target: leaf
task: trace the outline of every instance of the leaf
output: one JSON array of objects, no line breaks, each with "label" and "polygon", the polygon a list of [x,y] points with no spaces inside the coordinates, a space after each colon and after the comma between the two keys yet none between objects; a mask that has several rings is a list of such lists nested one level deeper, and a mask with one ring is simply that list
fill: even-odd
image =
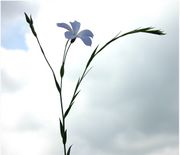
[{"label": "leaf", "polygon": [[71,108],[74,103],[74,101],[77,96],[80,92],[79,90],[76,94],[74,94],[68,108],[67,109],[64,115],[64,117],[65,119],[68,114]]},{"label": "leaf", "polygon": [[87,69],[94,57],[95,57],[98,46],[94,49],[94,50],[89,59],[86,65],[86,69]]},{"label": "leaf", "polygon": [[61,92],[61,87],[59,85],[59,83],[58,83],[55,75],[53,71],[53,75],[55,82],[56,87],[59,93]]},{"label": "leaf", "polygon": [[30,17],[30,22],[33,26],[33,20],[31,14]]},{"label": "leaf", "polygon": [[59,117],[60,126],[60,130],[63,143],[64,144],[66,144],[67,136],[67,128],[64,132],[64,126],[61,121]]},{"label": "leaf", "polygon": [[89,69],[85,71],[87,72],[84,72],[84,73],[81,78],[81,79],[85,78],[85,77],[89,72],[92,68],[92,67]]},{"label": "leaf", "polygon": [[80,92],[80,90],[75,94],[73,96],[71,102],[72,103]]},{"label": "leaf", "polygon": [[62,139],[64,139],[64,127],[59,117],[60,126],[60,130]]},{"label": "leaf", "polygon": [[63,144],[66,144],[67,138],[67,129],[66,129],[63,136]]},{"label": "leaf", "polygon": [[33,24],[33,20],[31,14],[29,19],[28,15],[24,12],[27,23],[29,23],[29,25],[34,36],[37,37],[37,35],[34,28]]},{"label": "leaf", "polygon": [[74,93],[76,92],[81,82],[81,78],[79,78],[75,88]]},{"label": "leaf", "polygon": [[28,15],[24,12],[27,23],[29,23],[29,25],[34,36],[37,37],[37,35],[34,28],[33,24],[33,20],[31,14],[29,19]]},{"label": "leaf", "polygon": [[31,21],[27,14],[24,12],[27,23],[31,24]]},{"label": "leaf", "polygon": [[60,70],[60,73],[61,79],[64,75],[64,63],[63,63]]},{"label": "leaf", "polygon": [[72,145],[71,145],[68,150],[67,153],[67,155],[70,155],[70,153]]},{"label": "leaf", "polygon": [[[149,28],[144,28],[144,31],[145,33],[149,33],[159,35],[165,35],[165,33],[163,31],[154,29],[153,27],[147,27]],[[142,28],[142,30],[143,30],[143,29]]]},{"label": "leaf", "polygon": [[32,32],[35,37],[37,37],[37,35],[34,28],[33,24],[30,24],[30,27]]},{"label": "leaf", "polygon": [[64,117],[65,119],[68,114],[73,104],[73,101],[72,104],[70,104],[64,115]]}]

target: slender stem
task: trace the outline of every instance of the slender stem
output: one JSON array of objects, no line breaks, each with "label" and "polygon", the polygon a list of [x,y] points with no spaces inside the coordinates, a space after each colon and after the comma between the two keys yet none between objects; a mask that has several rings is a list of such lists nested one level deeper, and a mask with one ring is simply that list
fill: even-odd
[{"label": "slender stem", "polygon": [[71,42],[67,48],[67,46],[69,41],[69,39],[66,43],[64,51],[63,59],[63,63],[62,61],[63,65],[65,65],[66,58],[69,50],[72,44]]},{"label": "slender stem", "polygon": [[[61,76],[60,83],[60,85],[61,89],[59,93],[60,93],[60,99],[61,109],[62,119],[62,123],[64,130],[65,133],[65,127],[66,129],[65,122],[64,112],[63,103],[62,93],[63,83],[63,76]],[[62,69],[62,66],[64,71],[65,63],[67,55],[68,52],[72,43],[71,42],[68,47],[68,44],[69,40],[68,40],[65,45],[64,53],[63,58],[61,69]],[[67,153],[66,150],[66,143],[63,143],[64,153],[64,155],[68,154]]]},{"label": "slender stem", "polygon": [[[71,42],[67,48],[67,46],[69,41],[69,39],[66,43],[64,51],[63,59],[61,67],[65,68],[63,67],[65,67],[65,63],[67,55],[71,45],[73,44]],[[62,86],[63,82],[62,84],[63,78],[63,76],[61,76],[60,86],[61,88],[61,93],[62,91]]]},{"label": "slender stem", "polygon": [[65,45],[63,57],[63,61],[64,63],[66,53],[67,49],[66,51],[67,47],[69,41],[68,39]]},{"label": "slender stem", "polygon": [[[62,118],[62,122],[64,130],[65,132],[65,119],[63,118],[64,114],[63,105],[62,94],[62,90],[61,88],[60,95],[60,100],[61,110]],[[63,144],[64,150],[64,155],[66,155],[66,144]],[[61,81],[62,81],[62,80],[61,79]]]},{"label": "slender stem", "polygon": [[58,91],[59,93],[61,89],[61,88],[58,82],[54,71],[47,58],[42,47],[38,38],[38,36],[36,36],[37,41],[43,55],[48,65],[51,70],[55,81],[56,87]]},{"label": "slender stem", "polygon": [[[60,95],[60,100],[61,110],[62,120],[62,124],[64,129],[63,129],[65,132],[65,123],[64,114],[63,103],[62,94],[62,90],[61,88]],[[66,155],[66,145],[67,144],[63,143],[64,155]],[[62,85],[62,78],[61,80],[61,87]]]}]

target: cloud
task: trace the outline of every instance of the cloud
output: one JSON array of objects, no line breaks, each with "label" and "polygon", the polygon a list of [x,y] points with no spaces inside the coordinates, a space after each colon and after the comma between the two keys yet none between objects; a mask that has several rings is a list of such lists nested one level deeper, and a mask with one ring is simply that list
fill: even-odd
[{"label": "cloud", "polygon": [[25,28],[24,28],[26,23],[25,22],[24,16],[24,12],[31,12],[32,14],[36,14],[38,9],[38,7],[37,3],[28,2],[24,1],[1,1],[1,43],[3,47],[10,49],[26,49],[27,51],[27,46],[25,42],[25,38],[24,34],[27,32]]},{"label": "cloud", "polygon": [[19,89],[20,85],[17,81],[13,80],[5,71],[1,71],[1,78],[2,86],[1,84],[2,91],[6,91],[4,92],[9,91],[15,91]]},{"label": "cloud", "polygon": [[172,154],[173,155],[177,155],[178,153],[179,152],[177,148],[167,148],[169,147],[162,149],[155,151],[157,152],[150,153],[150,155],[167,155]]}]

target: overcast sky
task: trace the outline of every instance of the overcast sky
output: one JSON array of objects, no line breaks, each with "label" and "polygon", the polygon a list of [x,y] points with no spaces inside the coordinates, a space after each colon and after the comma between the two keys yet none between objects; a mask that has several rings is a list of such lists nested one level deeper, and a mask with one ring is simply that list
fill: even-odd
[{"label": "overcast sky", "polygon": [[76,20],[81,22],[81,29],[90,29],[94,34],[93,43],[91,47],[86,47],[79,38],[76,40],[71,49],[67,59],[66,66],[64,96],[65,107],[67,107],[69,99],[78,78],[81,73],[88,58],[93,50],[98,44],[102,45],[121,31],[123,33],[141,27],[147,27],[152,26],[167,33],[165,36],[157,36],[149,34],[136,34],[122,38],[113,43],[104,50],[94,61],[92,65],[93,67],[84,81],[81,86],[81,91],[67,120],[68,138],[68,145],[73,144],[71,155],[78,155],[178,155],[178,36],[179,32],[178,27],[178,0],[109,0],[103,1],[93,0],[89,1],[79,0],[68,0],[64,1],[60,0],[52,0],[40,1],[33,2],[13,1],[1,1],[1,55],[0,59],[1,79],[1,118],[0,122],[1,126],[1,150],[0,155],[58,155],[62,154],[62,146],[59,131],[59,124],[58,119],[60,115],[60,107],[58,93],[55,87],[51,72],[43,58],[35,39],[31,33],[28,26],[25,21],[24,12],[32,15],[39,38],[52,65],[58,75],[65,43],[64,30],[56,26],[57,22],[68,22]]}]

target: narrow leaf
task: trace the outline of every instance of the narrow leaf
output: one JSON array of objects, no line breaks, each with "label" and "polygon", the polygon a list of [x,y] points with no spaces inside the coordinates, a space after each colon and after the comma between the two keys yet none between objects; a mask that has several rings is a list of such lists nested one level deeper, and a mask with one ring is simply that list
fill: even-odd
[{"label": "narrow leaf", "polygon": [[34,28],[33,24],[30,24],[30,27],[32,32],[35,37],[37,37],[37,35]]},{"label": "narrow leaf", "polygon": [[33,20],[31,14],[30,17],[30,22],[33,26]]},{"label": "narrow leaf", "polygon": [[63,139],[64,136],[64,127],[59,117],[60,127],[60,131],[62,138],[63,140],[64,138]]},{"label": "narrow leaf", "polygon": [[63,136],[63,144],[66,144],[67,138],[67,129],[66,129]]},{"label": "narrow leaf", "polygon": [[149,27],[149,29],[147,28],[148,29],[143,32],[148,33],[159,35],[165,35],[165,33],[163,31],[154,29],[153,27]]},{"label": "narrow leaf", "polygon": [[70,155],[70,153],[72,145],[71,145],[68,150],[67,153],[67,155]]},{"label": "narrow leaf", "polygon": [[75,94],[74,95],[72,99],[71,102],[72,103],[80,92],[80,90]]},{"label": "narrow leaf", "polygon": [[85,78],[85,77],[89,72],[92,68],[92,66],[90,69],[86,70],[87,71],[83,74],[82,79]]},{"label": "narrow leaf", "polygon": [[81,78],[79,78],[75,88],[74,93],[76,92],[80,84],[81,80]]},{"label": "narrow leaf", "polygon": [[64,75],[64,63],[63,63],[60,70],[60,73],[61,79]]},{"label": "narrow leaf", "polygon": [[94,49],[94,50],[89,59],[86,65],[86,69],[87,69],[94,57],[95,57],[98,46]]},{"label": "narrow leaf", "polygon": [[68,114],[71,108],[74,103],[75,102],[71,102],[71,103],[66,111],[64,115],[64,117],[65,119]]},{"label": "narrow leaf", "polygon": [[34,28],[33,24],[33,20],[30,14],[30,19],[26,13],[25,14],[24,12],[27,23],[29,23],[29,25],[34,36],[37,37],[37,35]]},{"label": "narrow leaf", "polygon": [[76,94],[74,94],[72,98],[69,106],[66,111],[64,115],[64,117],[65,119],[68,114],[71,108],[74,103],[74,101],[77,96],[80,92],[79,90]]},{"label": "narrow leaf", "polygon": [[27,23],[31,24],[31,21],[27,14],[24,12]]},{"label": "narrow leaf", "polygon": [[54,80],[55,80],[55,84],[57,89],[60,94],[61,90],[61,89],[58,82],[57,81],[56,77],[53,70],[52,69]]}]

